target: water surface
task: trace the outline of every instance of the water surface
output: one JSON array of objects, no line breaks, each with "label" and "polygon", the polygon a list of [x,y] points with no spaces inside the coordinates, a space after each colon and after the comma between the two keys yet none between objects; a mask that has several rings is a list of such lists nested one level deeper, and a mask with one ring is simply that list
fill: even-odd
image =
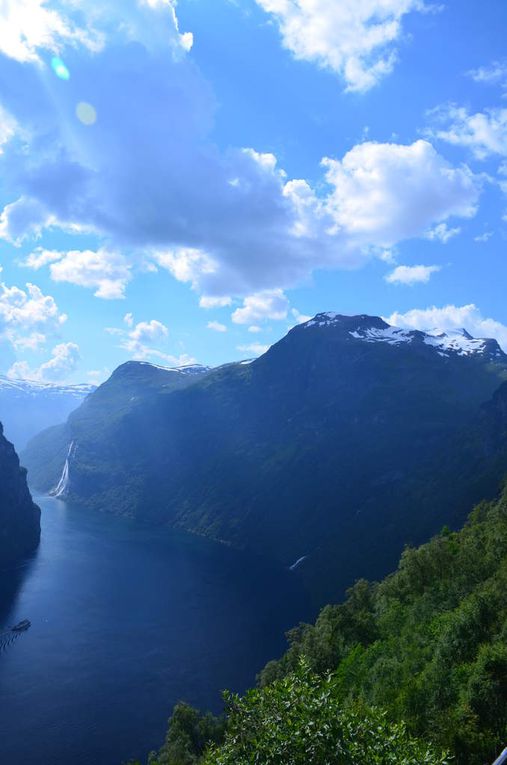
[{"label": "water surface", "polygon": [[313,614],[296,576],[251,556],[205,540],[164,530],[136,526],[133,522],[72,507],[57,499],[37,499],[42,509],[42,545],[33,560],[14,572],[0,573],[0,628],[28,617],[33,626],[0,654],[0,762],[28,765],[117,765],[132,757],[141,757],[161,743],[172,704],[181,699],[205,709],[220,710],[220,689],[245,690],[266,661],[280,654],[284,647],[283,631]]}]

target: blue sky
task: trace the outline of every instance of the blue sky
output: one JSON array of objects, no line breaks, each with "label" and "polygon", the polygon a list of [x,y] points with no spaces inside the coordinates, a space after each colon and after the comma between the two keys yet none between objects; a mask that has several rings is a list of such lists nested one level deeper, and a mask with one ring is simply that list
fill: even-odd
[{"label": "blue sky", "polygon": [[0,374],[51,381],[100,381],[128,357],[169,365],[197,362],[213,365],[259,354],[298,321],[323,310],[381,315],[402,327],[464,327],[477,336],[496,336],[507,351],[507,6],[503,0],[428,2],[417,0],[184,0],[69,1],[7,0],[0,9],[0,186]]}]

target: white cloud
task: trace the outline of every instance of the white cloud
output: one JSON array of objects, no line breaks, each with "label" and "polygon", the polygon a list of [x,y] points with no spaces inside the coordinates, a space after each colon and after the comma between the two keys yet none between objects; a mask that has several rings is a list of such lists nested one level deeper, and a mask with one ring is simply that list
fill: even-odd
[{"label": "white cloud", "polygon": [[206,296],[204,295],[200,297],[199,304],[200,308],[208,309],[222,307],[227,307],[231,305],[232,301],[231,297],[227,296],[219,297]]},{"label": "white cloud", "polygon": [[487,231],[482,234],[478,235],[474,237],[474,241],[478,243],[484,243],[488,241],[493,236],[493,232],[491,231]]},{"label": "white cloud", "polygon": [[34,284],[28,283],[25,290],[15,286],[9,287],[4,283],[0,283],[0,336],[9,341],[13,347],[20,350],[37,348],[45,342],[46,334],[58,332],[67,319],[66,315],[61,313],[53,297],[43,294],[40,288]]},{"label": "white cloud", "polygon": [[3,323],[10,326],[31,327],[46,325],[50,323],[62,324],[66,319],[65,315],[60,314],[53,297],[44,295],[39,287],[29,282],[26,286],[26,291],[14,286],[9,288],[4,282],[0,286],[0,316]]},{"label": "white cloud", "polygon": [[153,344],[165,340],[169,334],[168,328],[162,323],[156,320],[152,320],[148,322],[140,322],[133,327],[128,333],[128,341],[125,346],[130,351],[136,353],[147,344]]},{"label": "white cloud", "polygon": [[289,307],[289,301],[281,290],[277,289],[262,292],[251,295],[244,299],[243,307],[236,309],[232,315],[232,322],[239,324],[253,324],[260,321],[267,320],[281,320],[286,318]]},{"label": "white cloud", "polygon": [[28,236],[38,237],[45,228],[49,228],[56,223],[54,216],[49,213],[46,206],[35,198],[23,196],[6,205],[0,214],[0,239],[4,239],[18,247]]},{"label": "white cloud", "polygon": [[45,382],[59,382],[65,380],[71,373],[75,371],[80,360],[79,346],[71,342],[56,344],[51,353],[51,358],[36,368],[31,368],[29,364],[25,361],[21,361],[15,362],[9,370],[7,374],[10,378],[17,379],[28,379]]},{"label": "white cloud", "polygon": [[207,328],[214,331],[218,332],[223,333],[227,332],[227,326],[217,321],[211,321],[207,323]]},{"label": "white cloud", "polygon": [[[169,271],[178,281],[185,282],[189,282],[196,288],[204,276],[214,274],[217,270],[217,265],[207,253],[201,250],[194,248],[178,248],[173,250],[154,253],[154,258],[158,265]],[[214,307],[219,305],[228,304],[221,302],[229,298],[206,298],[201,307]]]},{"label": "white cloud", "polygon": [[326,159],[327,179],[334,188],[327,203],[338,226],[346,231],[349,241],[355,241],[359,244],[388,248],[399,241],[423,235],[431,224],[442,222],[451,216],[469,217],[475,214],[481,181],[465,166],[453,168],[427,141],[419,140],[410,145],[362,143],[347,153],[342,161]]},{"label": "white cloud", "polygon": [[90,383],[97,386],[104,382],[110,377],[111,373],[111,369],[106,367],[99,370],[91,370],[87,372],[87,376]]},{"label": "white cloud", "polygon": [[191,33],[180,34],[175,10],[176,0],[143,0],[119,4],[109,0],[26,0],[3,0],[0,4],[0,53],[22,63],[28,62],[42,64],[44,53],[58,54],[66,47],[83,48],[96,53],[102,49],[107,41],[113,36],[126,42],[137,41],[152,49],[171,48],[173,52],[190,50],[194,39]]},{"label": "white cloud", "polygon": [[170,354],[160,348],[167,340],[169,336],[169,329],[161,322],[157,320],[144,321],[135,323],[132,314],[128,313],[124,318],[127,329],[113,327],[106,328],[106,333],[119,338],[119,347],[128,352],[131,358],[138,360],[145,360],[149,359],[159,361],[171,366],[179,366],[196,363],[195,358],[185,353],[178,355]]},{"label": "white cloud", "polygon": [[45,250],[39,247],[25,259],[23,265],[37,270],[50,263],[50,272],[52,280],[56,282],[66,282],[95,290],[95,296],[105,299],[120,299],[125,297],[125,289],[131,278],[131,270],[130,266],[124,257],[118,253],[102,249],[97,251],[87,250],[82,251],[76,250],[66,252]]},{"label": "white cloud", "polygon": [[459,227],[450,228],[446,223],[440,223],[435,226],[426,232],[425,237],[427,239],[433,241],[437,240],[444,244],[445,244],[452,238],[460,234],[462,229]]},{"label": "white cloud", "polygon": [[507,108],[493,108],[471,114],[466,108],[451,104],[432,110],[430,114],[436,126],[425,131],[428,135],[451,144],[468,148],[477,159],[483,160],[492,155],[498,155],[507,156]]},{"label": "white cloud", "polygon": [[297,309],[293,308],[291,311],[292,315],[297,323],[299,324],[304,323],[308,321],[313,317],[309,315],[305,315],[299,312]]},{"label": "white cloud", "polygon": [[432,307],[425,309],[414,309],[404,313],[395,312],[384,320],[393,325],[413,329],[425,330],[437,328],[445,330],[465,328],[472,336],[480,338],[495,338],[507,353],[507,326],[491,318],[485,318],[474,303],[462,306],[448,305],[442,308]]},{"label": "white cloud", "polygon": [[502,61],[496,61],[488,66],[483,66],[469,71],[468,74],[475,82],[491,85],[498,85],[503,88],[507,88],[507,60]]},{"label": "white cloud", "polygon": [[17,127],[16,122],[13,118],[0,104],[0,155],[3,151],[2,146],[8,143],[15,134]]},{"label": "white cloud", "polygon": [[82,44],[93,49],[98,45],[83,28],[78,27],[54,6],[60,3],[53,3],[50,9],[48,0],[2,0],[0,7],[0,53],[21,62],[40,62],[39,50],[57,52],[62,45],[67,42]]},{"label": "white cloud", "polygon": [[254,334],[260,333],[262,330],[261,326],[253,325],[249,327],[248,328],[248,332]]},{"label": "white cloud", "polygon": [[428,283],[432,274],[441,270],[441,267],[435,265],[427,266],[421,265],[409,266],[399,265],[384,278],[389,283],[395,284],[412,285],[419,283]]},{"label": "white cloud", "polygon": [[365,91],[372,87],[383,77],[391,72],[396,61],[396,44],[402,35],[402,18],[411,11],[421,11],[425,8],[421,0],[330,0],[257,0],[258,5],[273,16],[279,27],[284,46],[292,52],[297,59],[311,61],[340,75],[350,91]]},{"label": "white cloud", "polygon": [[250,343],[252,344],[241,345],[237,346],[237,350],[241,352],[253,354],[255,356],[259,356],[263,354],[268,350],[270,346],[259,343]]}]

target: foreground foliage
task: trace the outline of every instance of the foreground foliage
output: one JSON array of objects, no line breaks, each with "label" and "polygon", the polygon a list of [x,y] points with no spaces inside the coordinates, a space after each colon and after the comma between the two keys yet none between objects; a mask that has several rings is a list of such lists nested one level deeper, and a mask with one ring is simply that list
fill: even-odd
[{"label": "foreground foliage", "polygon": [[335,675],[320,677],[311,672],[306,664],[301,664],[297,671],[265,688],[249,691],[243,699],[232,695],[227,702],[229,716],[225,741],[221,746],[212,747],[203,760],[204,765],[249,765],[255,763],[266,765],[391,765],[444,765],[450,760],[430,746],[410,736],[403,723],[390,723],[382,711],[365,709],[362,705],[342,709],[340,688]]}]

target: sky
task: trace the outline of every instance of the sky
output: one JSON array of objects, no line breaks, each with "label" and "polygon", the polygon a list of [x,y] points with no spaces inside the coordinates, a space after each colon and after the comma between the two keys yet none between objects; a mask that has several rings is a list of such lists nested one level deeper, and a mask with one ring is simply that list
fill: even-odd
[{"label": "sky", "polygon": [[198,362],[210,366],[260,355],[297,323],[323,311],[379,315],[395,325],[423,329],[464,327],[476,337],[496,337],[507,352],[507,4],[502,0],[241,0],[1,0],[0,19],[0,375],[51,382],[101,382],[122,362],[132,358],[169,366]]}]

